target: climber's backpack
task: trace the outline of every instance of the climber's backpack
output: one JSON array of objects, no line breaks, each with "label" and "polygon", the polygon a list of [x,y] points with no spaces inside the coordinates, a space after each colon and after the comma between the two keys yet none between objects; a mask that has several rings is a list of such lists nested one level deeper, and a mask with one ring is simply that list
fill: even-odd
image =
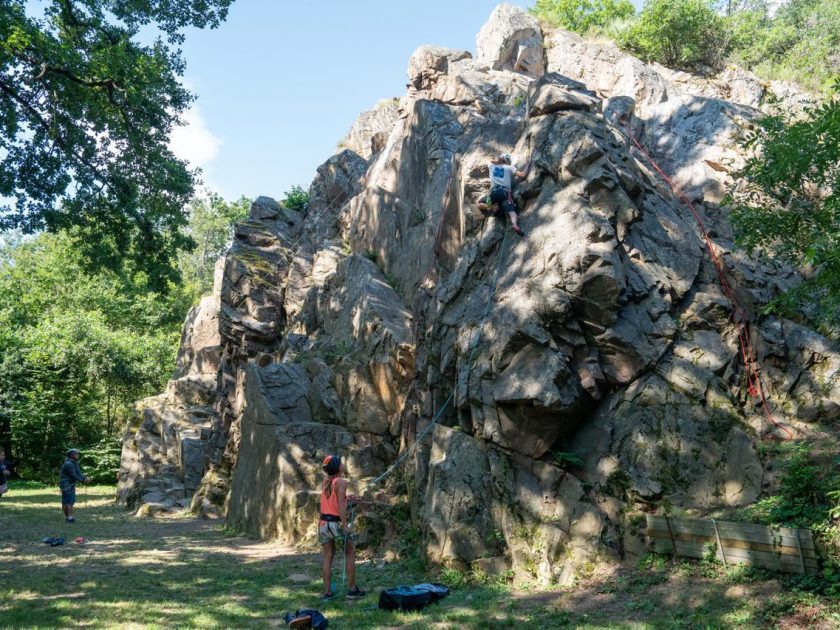
[{"label": "climber's backpack", "polygon": [[441,584],[424,583],[413,586],[401,586],[381,591],[378,605],[380,609],[389,610],[413,611],[422,609],[429,604],[441,600],[449,594],[449,589]]},{"label": "climber's backpack", "polygon": [[311,628],[315,630],[322,630],[328,628],[328,622],[324,615],[317,610],[311,609],[301,609],[291,613],[287,613],[283,619],[289,627],[299,629],[307,629]]}]

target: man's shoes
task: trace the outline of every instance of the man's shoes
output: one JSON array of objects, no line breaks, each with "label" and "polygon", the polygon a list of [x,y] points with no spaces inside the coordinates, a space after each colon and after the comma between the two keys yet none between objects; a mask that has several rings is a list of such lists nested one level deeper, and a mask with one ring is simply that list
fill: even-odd
[{"label": "man's shoes", "polygon": [[321,594],[319,598],[322,601],[328,601],[334,599],[336,596],[335,592],[329,591],[328,592]]},{"label": "man's shoes", "polygon": [[346,599],[353,600],[363,598],[366,594],[366,592],[357,587],[355,587],[348,591],[346,595]]},{"label": "man's shoes", "polygon": [[525,236],[525,232],[520,228],[517,226],[512,226],[513,231],[520,236],[520,237]]}]

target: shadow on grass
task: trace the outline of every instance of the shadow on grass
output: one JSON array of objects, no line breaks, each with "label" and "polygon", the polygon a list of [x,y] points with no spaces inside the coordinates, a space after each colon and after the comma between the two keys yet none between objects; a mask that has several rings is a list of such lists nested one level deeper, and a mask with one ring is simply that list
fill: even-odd
[{"label": "shadow on grass", "polygon": [[[338,601],[320,603],[320,554],[297,550],[225,534],[219,523],[180,518],[136,519],[109,501],[114,488],[89,488],[89,506],[79,506],[76,527],[65,526],[50,488],[29,485],[16,487],[11,497],[0,506],[3,558],[0,568],[0,616],[5,627],[74,625],[117,626],[131,623],[143,626],[266,627],[282,626],[282,613],[304,607],[321,608],[335,627],[423,626],[429,621],[453,615],[469,625],[484,625],[486,606],[474,610],[468,592],[457,593],[445,607],[438,606],[427,615],[382,612],[375,609],[376,594],[357,602]],[[359,580],[362,585],[412,583],[428,579],[424,576],[408,573],[395,564],[377,568],[368,562],[359,566]],[[40,543],[42,529],[66,536],[68,544],[53,548]],[[92,542],[81,546],[69,543],[71,534],[88,536]],[[476,591],[483,602],[495,596],[490,590]],[[338,563],[334,576],[339,584],[341,567]]]},{"label": "shadow on grass", "polygon": [[[65,527],[49,487],[17,487],[0,505],[0,618],[4,627],[49,627],[79,625],[110,627],[132,624],[142,627],[283,627],[283,613],[305,607],[321,609],[335,628],[498,628],[521,627],[579,628],[673,628],[722,627],[759,628],[768,627],[767,605],[779,607],[779,582],[768,578],[748,585],[698,575],[698,565],[662,566],[622,571],[567,590],[516,591],[507,586],[490,584],[455,587],[447,599],[418,613],[394,613],[377,610],[378,589],[436,579],[422,574],[415,563],[360,563],[359,583],[372,592],[365,600],[320,602],[320,556],[316,550],[300,550],[226,534],[220,523],[181,518],[137,519],[112,503],[113,487],[90,488],[90,505],[79,508],[77,528]],[[91,538],[90,544],[50,547],[40,543],[42,529],[52,528],[69,538],[73,534]],[[334,565],[334,584],[341,585],[341,563]]]}]

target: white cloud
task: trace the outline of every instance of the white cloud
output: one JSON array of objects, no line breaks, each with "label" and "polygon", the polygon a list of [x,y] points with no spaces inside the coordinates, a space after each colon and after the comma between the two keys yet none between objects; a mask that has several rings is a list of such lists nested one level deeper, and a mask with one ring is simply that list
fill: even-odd
[{"label": "white cloud", "polygon": [[205,122],[198,107],[194,105],[185,112],[183,119],[185,124],[174,128],[171,134],[169,144],[170,148],[176,156],[189,162],[192,167],[206,168],[218,155],[222,140],[211,132]]}]

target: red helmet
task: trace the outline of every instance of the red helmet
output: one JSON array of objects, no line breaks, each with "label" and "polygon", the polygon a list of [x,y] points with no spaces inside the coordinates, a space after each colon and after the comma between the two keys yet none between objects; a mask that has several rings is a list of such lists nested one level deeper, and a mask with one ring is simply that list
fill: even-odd
[{"label": "red helmet", "polygon": [[322,466],[325,473],[331,476],[336,475],[340,470],[341,464],[341,460],[340,456],[336,455],[328,455],[323,461]]}]

